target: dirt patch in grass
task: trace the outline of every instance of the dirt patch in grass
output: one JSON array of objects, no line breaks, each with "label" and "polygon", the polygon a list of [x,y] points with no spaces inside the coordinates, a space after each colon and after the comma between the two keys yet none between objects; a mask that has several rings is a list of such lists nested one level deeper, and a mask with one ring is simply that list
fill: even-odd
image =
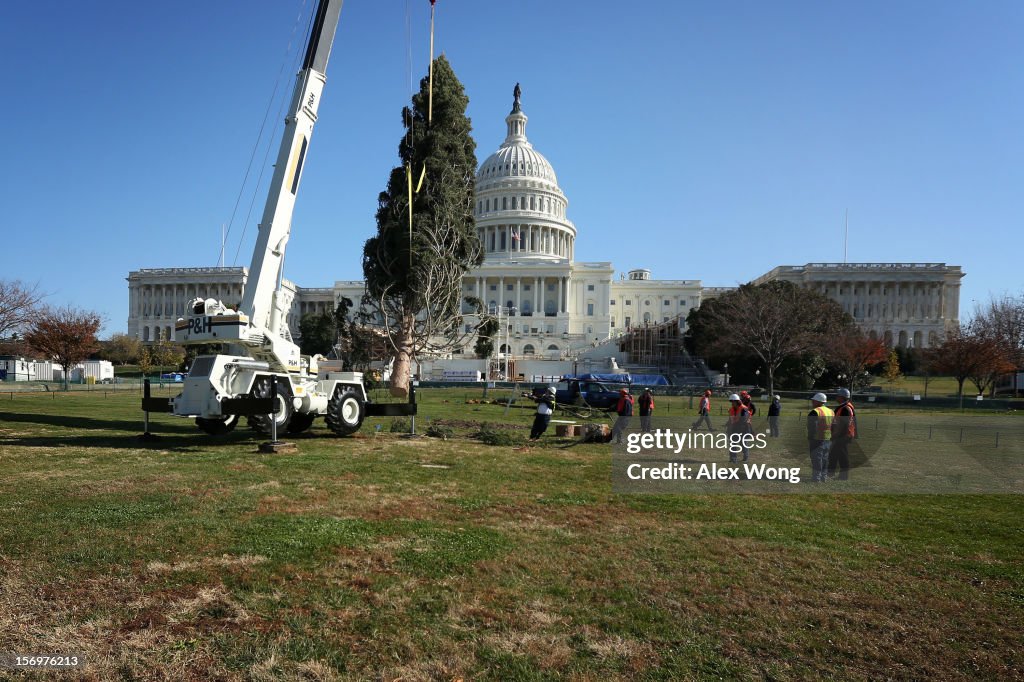
[{"label": "dirt patch in grass", "polygon": [[212,557],[189,561],[184,561],[171,564],[155,561],[148,563],[145,569],[149,572],[156,574],[184,571],[191,571],[208,568],[227,568],[252,566],[266,562],[268,558],[258,555],[229,556],[225,554],[219,557]]}]

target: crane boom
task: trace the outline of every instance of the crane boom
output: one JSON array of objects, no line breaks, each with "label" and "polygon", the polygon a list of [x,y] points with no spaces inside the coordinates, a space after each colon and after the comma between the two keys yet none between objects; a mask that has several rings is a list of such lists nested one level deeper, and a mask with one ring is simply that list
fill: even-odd
[{"label": "crane boom", "polygon": [[[295,201],[324,83],[326,70],[343,0],[319,0],[302,67],[297,77],[243,295],[241,309],[237,311],[212,298],[193,298],[183,317],[176,322],[176,342],[195,345],[219,344],[230,352],[196,356],[179,395],[165,400],[165,409],[183,417],[193,417],[202,431],[216,436],[233,430],[243,414],[252,428],[275,439],[279,429],[294,434],[309,429],[317,417],[323,417],[327,427],[339,436],[357,432],[366,415],[385,416],[416,415],[415,391],[407,404],[370,404],[360,372],[347,372],[318,355],[304,356],[289,334],[280,287],[285,250],[289,236]],[[143,401],[143,409],[152,411],[157,400],[148,396]]]},{"label": "crane boom", "polygon": [[289,237],[296,196],[326,77],[325,73],[338,22],[343,0],[320,0],[311,29],[302,68],[297,77],[273,174],[243,295],[241,311],[249,316],[251,324],[268,329],[273,334],[279,334],[284,312],[279,309],[276,293],[281,277],[286,245]]}]

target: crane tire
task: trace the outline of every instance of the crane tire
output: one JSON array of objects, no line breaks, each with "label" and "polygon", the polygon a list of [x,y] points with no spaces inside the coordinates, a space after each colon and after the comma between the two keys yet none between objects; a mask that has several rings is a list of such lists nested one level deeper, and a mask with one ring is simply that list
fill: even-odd
[{"label": "crane tire", "polygon": [[317,415],[312,413],[294,412],[288,424],[287,429],[288,434],[299,434],[309,429],[312,425]]},{"label": "crane tire", "polygon": [[[278,403],[279,410],[276,415],[277,432],[279,436],[287,431],[294,412],[291,396],[286,383],[278,380],[276,396]],[[272,436],[272,420],[275,415],[249,415],[248,420],[248,425],[257,432],[265,436]],[[270,388],[270,380],[266,377],[260,377],[256,381],[251,392],[252,397],[264,398],[269,396]]]},{"label": "crane tire", "polygon": [[325,421],[327,425],[335,434],[343,436],[352,434],[359,430],[365,417],[365,409],[362,398],[356,391],[338,387],[329,402]]}]

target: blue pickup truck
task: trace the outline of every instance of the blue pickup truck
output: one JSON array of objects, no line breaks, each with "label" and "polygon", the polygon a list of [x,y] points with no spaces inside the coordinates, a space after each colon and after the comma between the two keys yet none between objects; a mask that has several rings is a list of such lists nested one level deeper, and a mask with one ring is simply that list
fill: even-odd
[{"label": "blue pickup truck", "polygon": [[[568,378],[557,385],[556,390],[556,403],[563,405],[586,405],[598,409],[611,409],[615,407],[620,396],[619,389],[624,386],[607,384],[602,382]],[[544,392],[544,388],[534,389],[534,394],[538,395]]]}]

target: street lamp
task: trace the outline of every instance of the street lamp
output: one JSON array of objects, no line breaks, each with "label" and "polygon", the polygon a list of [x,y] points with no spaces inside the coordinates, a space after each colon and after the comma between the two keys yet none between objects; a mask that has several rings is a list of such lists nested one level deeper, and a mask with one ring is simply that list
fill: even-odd
[{"label": "street lamp", "polygon": [[[508,381],[510,345],[511,338],[511,330],[509,326],[509,317],[518,309],[513,306],[506,307],[496,305],[489,309],[490,313],[496,316],[499,326],[498,334],[499,348],[499,353],[503,345],[506,350],[502,353],[503,359],[502,380]],[[502,345],[502,332],[504,332],[505,343]],[[505,315],[504,324],[502,321],[502,315],[503,311]]]},{"label": "street lamp", "polygon": [[724,373],[724,385],[726,388],[729,384],[728,363],[724,363],[723,367]]},{"label": "street lamp", "polygon": [[755,371],[755,375],[756,379],[755,380],[757,388],[760,388],[759,380],[759,376],[761,372],[759,368]]}]

